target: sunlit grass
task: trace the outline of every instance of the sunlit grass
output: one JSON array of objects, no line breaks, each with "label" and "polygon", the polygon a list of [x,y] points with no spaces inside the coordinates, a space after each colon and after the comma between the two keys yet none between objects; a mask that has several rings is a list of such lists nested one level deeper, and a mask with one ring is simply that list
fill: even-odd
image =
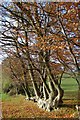
[{"label": "sunlit grass", "polygon": [[67,91],[71,92],[72,91],[77,91],[78,89],[78,85],[75,79],[71,78],[63,78],[62,80],[62,84],[61,85],[65,92]]}]

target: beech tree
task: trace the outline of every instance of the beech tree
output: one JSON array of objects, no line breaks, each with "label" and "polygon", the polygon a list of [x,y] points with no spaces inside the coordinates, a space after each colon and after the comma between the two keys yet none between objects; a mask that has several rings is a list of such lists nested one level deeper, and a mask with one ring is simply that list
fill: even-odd
[{"label": "beech tree", "polygon": [[[48,111],[52,109],[57,109],[59,105],[61,105],[63,101],[62,102],[62,98],[64,94],[64,92],[61,87],[61,80],[64,73],[68,73],[68,72],[73,74],[79,85],[79,76],[80,72],[79,61],[79,55],[80,49],[78,31],[78,25],[79,21],[78,12],[78,3],[69,3],[67,4],[63,2],[59,3],[49,2],[36,3],[38,2],[33,3],[27,2],[28,3],[22,2],[14,2],[7,5],[1,5],[2,14],[3,18],[1,22],[2,22],[1,40],[0,41],[2,49],[5,52],[10,56],[14,56],[19,59],[23,70],[26,86],[27,88],[27,75],[29,75],[33,88],[35,95],[36,96],[30,96],[30,95],[28,91],[30,90],[26,89],[27,97],[27,99],[33,99],[37,102],[38,106]],[[76,74],[75,70],[79,71]],[[10,69],[13,69],[12,65]],[[27,74],[25,73],[28,72]]]}]

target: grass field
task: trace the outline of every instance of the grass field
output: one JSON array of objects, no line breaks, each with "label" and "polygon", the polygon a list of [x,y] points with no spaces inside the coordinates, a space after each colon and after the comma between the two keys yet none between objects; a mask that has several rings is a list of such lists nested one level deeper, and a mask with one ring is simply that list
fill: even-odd
[{"label": "grass field", "polygon": [[[62,83],[61,85],[64,90],[63,105],[63,106],[59,108],[60,109],[56,111],[48,112],[42,109],[38,108],[37,104],[32,101],[29,101],[25,100],[25,96],[20,95],[16,96],[10,96],[6,94],[3,93],[2,96],[2,114],[3,118],[77,118],[79,116],[77,110],[75,109],[75,105],[76,105],[78,101],[77,98],[77,94],[78,88],[77,84],[75,80],[71,78],[66,78],[64,79],[63,77]],[[1,98],[1,93],[0,96]]]},{"label": "grass field", "polygon": [[62,88],[66,91],[77,91],[78,90],[78,86],[76,80],[72,78],[63,78],[62,81]]},{"label": "grass field", "polygon": [[[76,118],[78,117],[78,113],[76,109],[75,110],[75,106],[77,102],[76,100],[64,100],[63,106],[58,109],[60,110],[48,112],[42,109],[38,108],[37,103],[32,102],[34,101],[29,101],[25,100],[25,97],[21,95],[15,96],[10,97],[6,95],[4,95],[3,94],[4,98],[2,102],[2,112],[3,118]],[[6,96],[6,99],[5,97]]]},{"label": "grass field", "polygon": [[77,100],[77,92],[78,88],[76,82],[72,79],[69,78],[64,80],[63,78],[62,84],[62,88],[63,88],[65,93],[63,99],[63,106],[58,109],[60,110],[49,112],[48,112],[42,109],[38,108],[37,103],[32,102],[34,101],[29,101],[25,100],[25,96],[20,95],[16,96],[12,96],[12,97],[6,94],[3,94],[2,97],[2,112],[3,118],[15,118],[13,119],[18,118],[36,118],[38,120],[38,118],[77,118],[79,116],[78,112],[75,108],[75,104],[76,105],[78,101]]},{"label": "grass field", "polygon": [[72,78],[63,78],[62,80],[62,84],[61,85],[64,91],[64,97],[62,98],[69,99],[78,99],[78,86],[76,80]]}]

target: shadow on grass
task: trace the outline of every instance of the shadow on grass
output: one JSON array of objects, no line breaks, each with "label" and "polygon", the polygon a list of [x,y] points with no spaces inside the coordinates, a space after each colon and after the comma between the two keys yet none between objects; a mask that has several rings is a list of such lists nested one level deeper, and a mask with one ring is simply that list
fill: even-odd
[{"label": "shadow on grass", "polygon": [[68,107],[66,108],[71,108],[75,109],[76,104],[72,105],[73,104],[63,104],[59,106],[61,107],[65,107],[63,108]]},{"label": "shadow on grass", "polygon": [[75,110],[76,109],[76,105],[79,105],[80,107],[80,104],[68,104],[66,103],[58,106],[61,108],[61,107],[64,108],[71,108]]},{"label": "shadow on grass", "polygon": [[77,101],[77,100],[71,103],[71,101],[75,100],[73,99],[66,99],[65,98],[66,102],[65,104],[64,101],[62,105],[59,105],[59,107],[68,108],[76,109],[76,107],[74,106],[79,105],[80,107],[80,102]]}]

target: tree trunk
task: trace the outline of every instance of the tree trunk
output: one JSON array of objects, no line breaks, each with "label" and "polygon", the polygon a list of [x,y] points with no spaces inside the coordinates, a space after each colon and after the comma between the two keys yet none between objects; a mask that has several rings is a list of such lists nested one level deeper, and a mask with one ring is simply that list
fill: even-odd
[{"label": "tree trunk", "polygon": [[33,87],[37,100],[39,96],[38,94],[38,91],[36,87],[36,85],[34,81],[34,76],[32,67],[30,63],[28,63],[29,74],[31,79],[32,85],[33,83]]},{"label": "tree trunk", "polygon": [[28,90],[26,89],[25,88],[22,84],[22,87],[24,91],[26,98],[28,101],[30,98],[30,94]]},{"label": "tree trunk", "polygon": [[[51,71],[47,63],[45,62],[46,63],[46,67],[49,77],[49,78],[53,84],[54,88],[49,97],[49,105],[48,110],[49,110],[54,107],[55,108],[57,108],[58,107],[60,102],[61,102],[63,96],[63,92],[60,86],[59,84],[58,86],[58,81],[57,83],[55,79],[53,75],[52,77]],[[52,89],[52,88],[51,87],[51,89]],[[54,98],[54,99],[53,100],[53,98]]]},{"label": "tree trunk", "polygon": [[48,96],[44,83],[43,84],[43,94],[44,100],[47,100]]}]

